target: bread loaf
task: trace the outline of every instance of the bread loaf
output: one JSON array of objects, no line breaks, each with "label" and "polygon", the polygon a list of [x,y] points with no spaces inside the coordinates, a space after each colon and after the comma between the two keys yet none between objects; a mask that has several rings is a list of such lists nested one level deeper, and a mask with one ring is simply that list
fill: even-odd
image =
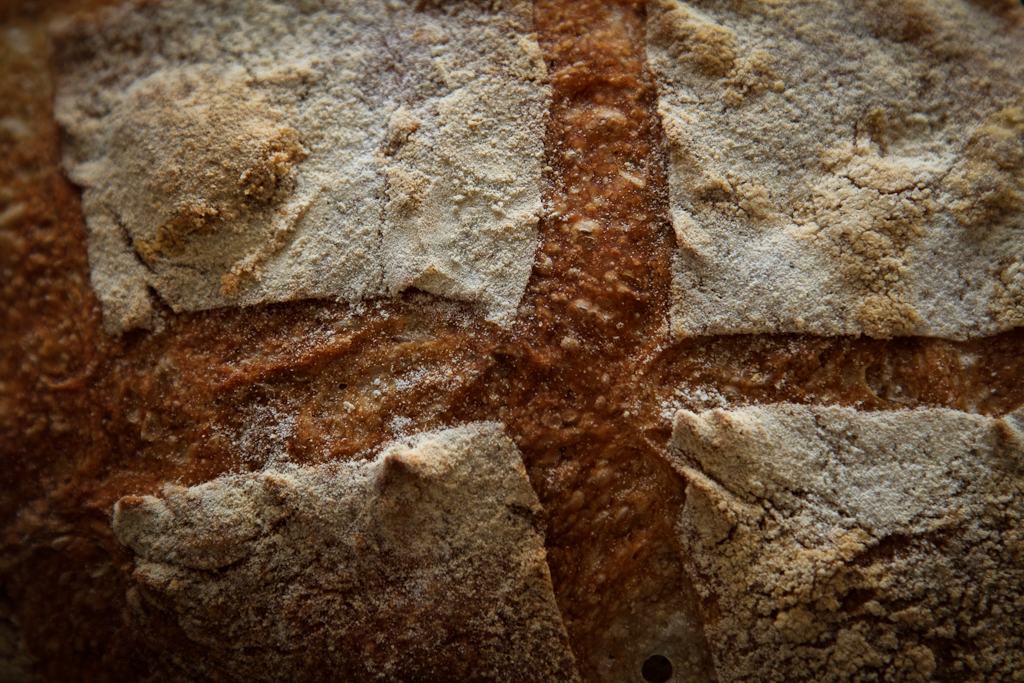
[{"label": "bread loaf", "polygon": [[694,0],[501,0],[14,2],[0,8],[0,681],[811,681],[1020,681],[1024,664],[1024,7],[1012,0]]}]

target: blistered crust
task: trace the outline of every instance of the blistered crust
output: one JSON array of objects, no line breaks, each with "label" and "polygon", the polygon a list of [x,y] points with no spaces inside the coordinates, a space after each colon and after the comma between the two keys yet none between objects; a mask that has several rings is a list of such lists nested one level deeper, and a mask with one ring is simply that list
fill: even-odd
[{"label": "blistered crust", "polygon": [[519,304],[530,272],[540,211],[543,128],[550,96],[527,2],[506,3],[503,10],[460,2],[433,9],[402,3],[345,3],[310,12],[288,3],[242,2],[156,4],[109,11],[95,19],[65,26],[60,41],[61,78],[55,111],[68,136],[64,165],[83,191],[93,285],[103,305],[105,327],[112,332],[153,325],[151,291],[177,311],[309,298],[356,300],[395,294],[412,287],[444,297],[477,303],[492,319],[507,320]]},{"label": "blistered crust", "polygon": [[944,409],[882,412],[779,404],[738,410],[679,411],[674,422],[672,461],[689,481],[681,528],[696,586],[706,609],[705,625],[721,681],[777,681],[924,680],[1015,681],[1024,666],[1024,525],[1024,415],[996,419]]},{"label": "blistered crust", "polygon": [[479,424],[424,434],[393,444],[371,463],[272,468],[257,474],[226,476],[192,488],[165,486],[161,497],[124,497],[115,506],[112,525],[117,538],[135,553],[134,584],[129,589],[130,616],[176,680],[282,680],[412,680],[567,681],[579,680],[552,590],[543,544],[531,521],[540,506],[515,447],[495,424]]},{"label": "blistered crust", "polygon": [[1019,265],[1024,255],[1024,102],[1024,9],[1007,3],[999,15],[974,3],[785,2],[732,4],[656,0],[649,4],[648,57],[659,84],[659,105],[669,150],[670,213],[678,248],[674,271],[673,332],[682,337],[739,333],[807,332],[824,335],[927,335],[959,340],[1009,330],[1024,323],[1024,282]]}]

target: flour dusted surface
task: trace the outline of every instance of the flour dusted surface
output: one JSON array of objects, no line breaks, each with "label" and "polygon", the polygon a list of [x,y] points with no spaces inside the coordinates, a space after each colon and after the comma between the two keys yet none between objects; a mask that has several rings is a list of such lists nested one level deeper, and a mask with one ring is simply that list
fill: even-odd
[{"label": "flour dusted surface", "polygon": [[721,681],[780,681],[925,680],[1018,681],[1024,666],[1024,526],[1024,414],[995,419],[946,409],[870,412],[841,408],[778,404],[730,411],[718,409],[698,414],[683,410],[676,415],[672,440],[674,465],[688,478],[687,499],[680,527],[698,591],[706,605],[715,605],[705,624]]},{"label": "flour dusted surface", "polygon": [[103,306],[105,326],[112,332],[153,325],[153,293],[177,311],[308,298],[355,300],[396,294],[411,287],[448,298],[475,303],[492,319],[506,320],[517,308],[531,268],[539,213],[543,131],[549,92],[527,2],[511,2],[496,10],[465,2],[418,9],[408,2],[334,3],[324,8],[251,0],[245,2],[163,3],[117,9],[65,26],[60,42],[57,117],[67,132],[65,163],[73,180],[83,187],[93,285]]},{"label": "flour dusted surface", "polygon": [[162,498],[128,496],[117,503],[112,526],[119,540],[135,551],[135,587],[130,589],[131,617],[182,680],[362,680],[572,681],[578,678],[552,590],[543,543],[531,520],[540,508],[515,447],[494,423],[479,424],[422,434],[393,444],[372,462],[269,469],[257,474],[226,476],[192,488],[165,486]]},{"label": "flour dusted surface", "polygon": [[659,106],[669,149],[670,212],[679,246],[674,271],[673,330],[678,337],[738,333],[803,332],[826,335],[865,334],[876,337],[923,335],[960,339],[995,334],[1024,324],[1024,96],[1024,9],[1016,3],[924,2],[813,2],[731,3],[657,0],[650,4],[647,53],[659,84]]}]

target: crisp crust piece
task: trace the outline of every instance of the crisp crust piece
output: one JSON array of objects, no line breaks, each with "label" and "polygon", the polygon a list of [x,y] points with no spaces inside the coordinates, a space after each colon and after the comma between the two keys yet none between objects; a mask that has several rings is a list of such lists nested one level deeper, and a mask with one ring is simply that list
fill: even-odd
[{"label": "crisp crust piece", "polygon": [[706,608],[706,627],[721,681],[775,681],[930,680],[939,668],[946,679],[953,673],[968,681],[1016,681],[1024,665],[1020,610],[1024,607],[1024,412],[998,419],[941,409],[880,412],[780,404],[729,411],[679,412],[674,420],[672,460],[689,481],[681,528],[695,582]]},{"label": "crisp crust piece", "polygon": [[104,322],[109,333],[153,325],[149,287],[177,312],[305,298],[356,300],[395,294],[412,287],[448,298],[479,303],[491,318],[507,320],[519,304],[530,273],[540,212],[543,127],[550,99],[545,66],[533,34],[530,4],[522,0],[491,8],[471,2],[421,8],[412,3],[342,3],[314,11],[285,3],[255,1],[159,3],[111,10],[96,19],[66,26],[59,44],[62,71],[55,113],[69,136],[64,161],[73,180],[83,187],[93,285],[104,307]]},{"label": "crisp crust piece", "polygon": [[493,422],[423,434],[392,445],[370,463],[274,468],[255,474],[226,476],[195,487],[166,486],[161,497],[129,496],[116,503],[112,525],[117,538],[135,552],[135,568],[128,601],[134,626],[143,630],[169,680],[398,680],[579,681],[553,593],[542,540],[531,521],[540,508],[515,446]]},{"label": "crisp crust piece", "polygon": [[1024,9],[1007,2],[1000,16],[976,3],[800,2],[761,4],[655,0],[649,4],[648,57],[659,84],[659,105],[669,150],[670,211],[679,247],[674,271],[673,330],[679,337],[743,333],[804,332],[825,335],[926,335],[960,340],[1009,330],[1024,323],[1024,97]]}]

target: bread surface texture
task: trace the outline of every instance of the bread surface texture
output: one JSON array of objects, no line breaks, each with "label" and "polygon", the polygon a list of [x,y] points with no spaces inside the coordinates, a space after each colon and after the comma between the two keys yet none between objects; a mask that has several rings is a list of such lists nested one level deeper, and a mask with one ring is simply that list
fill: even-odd
[{"label": "bread surface texture", "polygon": [[396,294],[411,287],[447,298],[479,303],[490,317],[507,320],[516,310],[530,272],[540,211],[544,124],[550,93],[527,2],[507,2],[499,9],[469,2],[419,10],[413,2],[332,3],[321,7],[249,0],[242,2],[172,2],[120,7],[63,28],[56,113],[68,136],[65,161],[70,177],[83,188],[93,285],[104,307],[105,328],[116,333],[137,327],[152,328],[153,293],[177,311],[310,298],[356,301]]},{"label": "bread surface texture", "polygon": [[364,464],[268,468],[257,474],[226,476],[192,488],[165,486],[161,496],[125,497],[116,503],[112,524],[118,540],[132,549],[136,559],[129,603],[136,627],[144,630],[170,680],[220,679],[244,680],[440,680],[446,676],[481,681],[579,681],[553,594],[542,541],[531,521],[539,506],[514,445],[496,424],[476,424],[449,430],[425,433],[388,447],[375,459]]},{"label": "bread surface texture", "polygon": [[657,78],[668,153],[670,212],[678,247],[674,273],[673,331],[680,336],[746,333],[801,332],[823,335],[923,335],[959,339],[990,335],[1021,326],[1024,316],[1024,43],[1019,7],[1004,2],[1005,15],[974,2],[817,2],[730,3],[657,0],[649,4],[647,43],[651,68]]},{"label": "bread surface texture", "polygon": [[1024,682],[1024,549],[1021,530],[1024,328],[1021,312],[1024,8],[1017,0],[369,0],[0,0],[0,683],[115,683],[293,681],[582,681],[587,683]]},{"label": "bread surface texture", "polygon": [[938,668],[971,681],[1015,681],[1024,666],[1020,608],[1024,591],[1024,528],[1021,524],[1024,483],[1024,412],[997,419],[942,409],[866,413],[846,408],[778,404],[740,409],[677,413],[673,433],[674,461],[689,481],[681,526],[698,592],[717,603],[716,617],[705,622],[721,681],[850,681],[878,675],[891,680],[930,681]]}]

